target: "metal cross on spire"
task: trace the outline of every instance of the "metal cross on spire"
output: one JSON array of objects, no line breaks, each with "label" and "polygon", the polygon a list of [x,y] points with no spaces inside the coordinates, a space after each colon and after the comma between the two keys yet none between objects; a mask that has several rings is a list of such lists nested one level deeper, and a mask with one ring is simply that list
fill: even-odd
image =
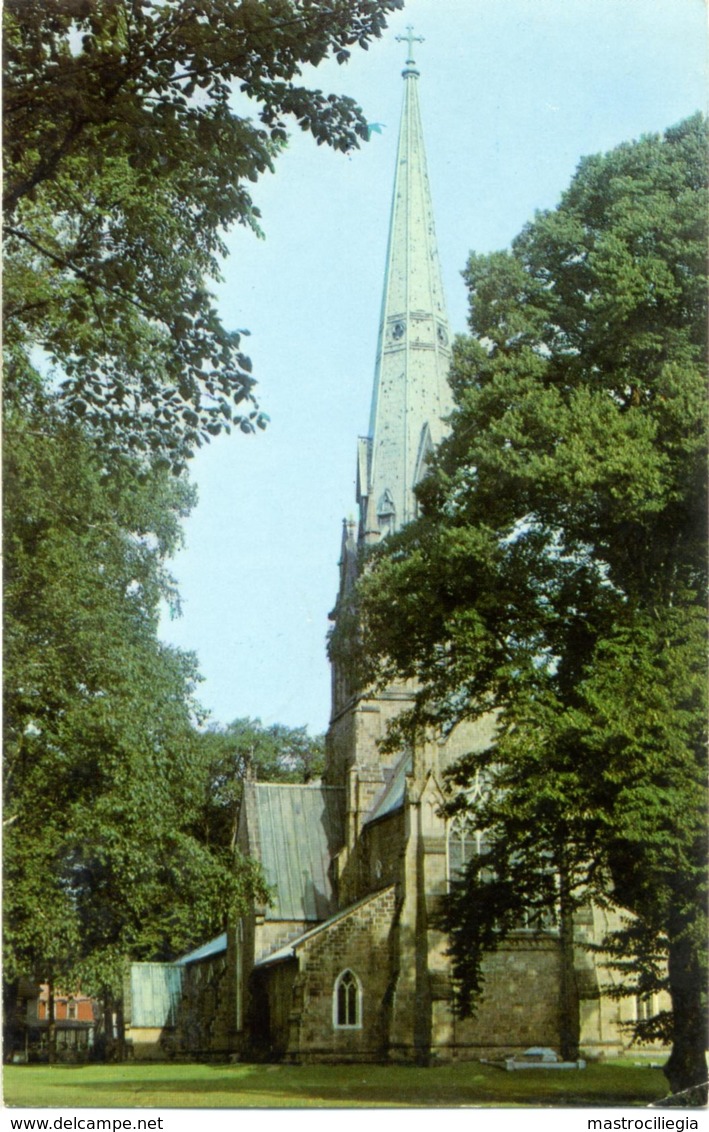
[{"label": "metal cross on spire", "polygon": [[398,35],[395,37],[397,42],[407,42],[408,46],[408,53],[407,64],[413,64],[415,61],[413,57],[413,46],[414,42],[424,42],[424,37],[413,35],[413,25],[407,25],[407,36],[402,36]]}]

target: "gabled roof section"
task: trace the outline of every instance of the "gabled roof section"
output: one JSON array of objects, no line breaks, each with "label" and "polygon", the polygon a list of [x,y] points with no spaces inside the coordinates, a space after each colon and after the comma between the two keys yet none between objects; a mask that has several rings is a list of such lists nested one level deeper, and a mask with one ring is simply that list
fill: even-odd
[{"label": "gabled roof section", "polygon": [[329,870],[330,860],[342,846],[345,806],[345,788],[316,785],[273,784],[248,782],[244,786],[249,836],[248,851],[260,861],[268,884],[272,891],[272,901],[265,911],[266,920],[322,921],[332,915],[336,906]]},{"label": "gabled roof section", "polygon": [[295,939],[268,955],[262,957],[255,962],[255,967],[261,967],[285,961],[294,957],[299,947],[318,934],[328,929],[372,901],[380,897],[382,893],[396,886],[390,885],[386,887],[368,895],[331,916],[326,921],[307,931]]},{"label": "gabled roof section", "polygon": [[405,752],[395,766],[391,777],[373,807],[365,822],[367,824],[394,812],[403,805],[405,796],[406,776],[412,771],[412,757],[410,752]]},{"label": "gabled roof section", "polygon": [[227,933],[225,932],[176,960],[179,965],[187,965],[226,952],[227,946]]}]

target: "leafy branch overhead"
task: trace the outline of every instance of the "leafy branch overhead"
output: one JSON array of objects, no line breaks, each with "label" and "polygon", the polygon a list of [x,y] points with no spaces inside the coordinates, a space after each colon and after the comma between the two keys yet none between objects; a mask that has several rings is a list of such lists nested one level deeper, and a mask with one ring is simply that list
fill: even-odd
[{"label": "leafy branch overhead", "polygon": [[[206,439],[235,427],[248,433],[264,425],[240,331],[227,331],[217,313],[207,282],[218,280],[225,231],[236,222],[260,230],[249,186],[270,168],[287,139],[286,124],[293,120],[319,142],[347,151],[367,138],[367,124],[354,101],[299,84],[302,68],[333,57],[344,63],[353,47],[365,47],[383,31],[386,13],[402,5],[400,0],[336,0],[299,3],[289,0],[52,0],[9,0],[4,9],[6,67],[4,97],[6,247],[5,310],[8,391],[22,394],[38,352],[63,376],[61,399],[68,410],[112,443],[163,455],[177,467]],[[256,118],[235,109],[234,95]]]}]

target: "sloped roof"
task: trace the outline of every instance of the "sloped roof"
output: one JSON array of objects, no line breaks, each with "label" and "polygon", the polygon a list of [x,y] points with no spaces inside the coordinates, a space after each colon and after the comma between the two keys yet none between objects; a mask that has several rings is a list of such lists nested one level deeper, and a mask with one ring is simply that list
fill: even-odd
[{"label": "sloped roof", "polygon": [[255,967],[269,966],[293,958],[298,948],[313,937],[328,929],[368,903],[379,897],[386,889],[393,889],[395,885],[389,885],[384,888],[369,894],[352,904],[334,914],[325,921],[310,929],[273,952],[256,960]]},{"label": "sloped roof", "polygon": [[364,824],[369,824],[377,819],[394,812],[402,806],[404,801],[406,775],[412,771],[412,755],[408,752],[403,754],[399,761],[395,766],[389,780],[379,797],[375,802]]},{"label": "sloped roof", "polygon": [[226,951],[227,947],[227,933],[225,932],[176,960],[178,964],[185,965],[208,958]]},{"label": "sloped roof", "polygon": [[345,803],[345,788],[316,785],[271,784],[250,782],[245,784],[245,801],[250,853],[261,862],[267,882],[273,892],[272,901],[265,914],[267,920],[321,921],[328,918],[336,908],[329,870],[331,858],[341,848]]}]

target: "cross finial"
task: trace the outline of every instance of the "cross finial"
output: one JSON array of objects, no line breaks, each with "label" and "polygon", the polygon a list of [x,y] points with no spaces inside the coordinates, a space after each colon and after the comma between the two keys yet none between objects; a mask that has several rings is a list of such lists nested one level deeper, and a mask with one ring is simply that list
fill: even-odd
[{"label": "cross finial", "polygon": [[407,36],[398,36],[395,37],[398,42],[407,42],[408,46],[408,53],[407,64],[413,64],[415,61],[413,57],[413,46],[414,42],[424,42],[424,37],[413,35],[413,29],[412,25],[407,25]]}]

